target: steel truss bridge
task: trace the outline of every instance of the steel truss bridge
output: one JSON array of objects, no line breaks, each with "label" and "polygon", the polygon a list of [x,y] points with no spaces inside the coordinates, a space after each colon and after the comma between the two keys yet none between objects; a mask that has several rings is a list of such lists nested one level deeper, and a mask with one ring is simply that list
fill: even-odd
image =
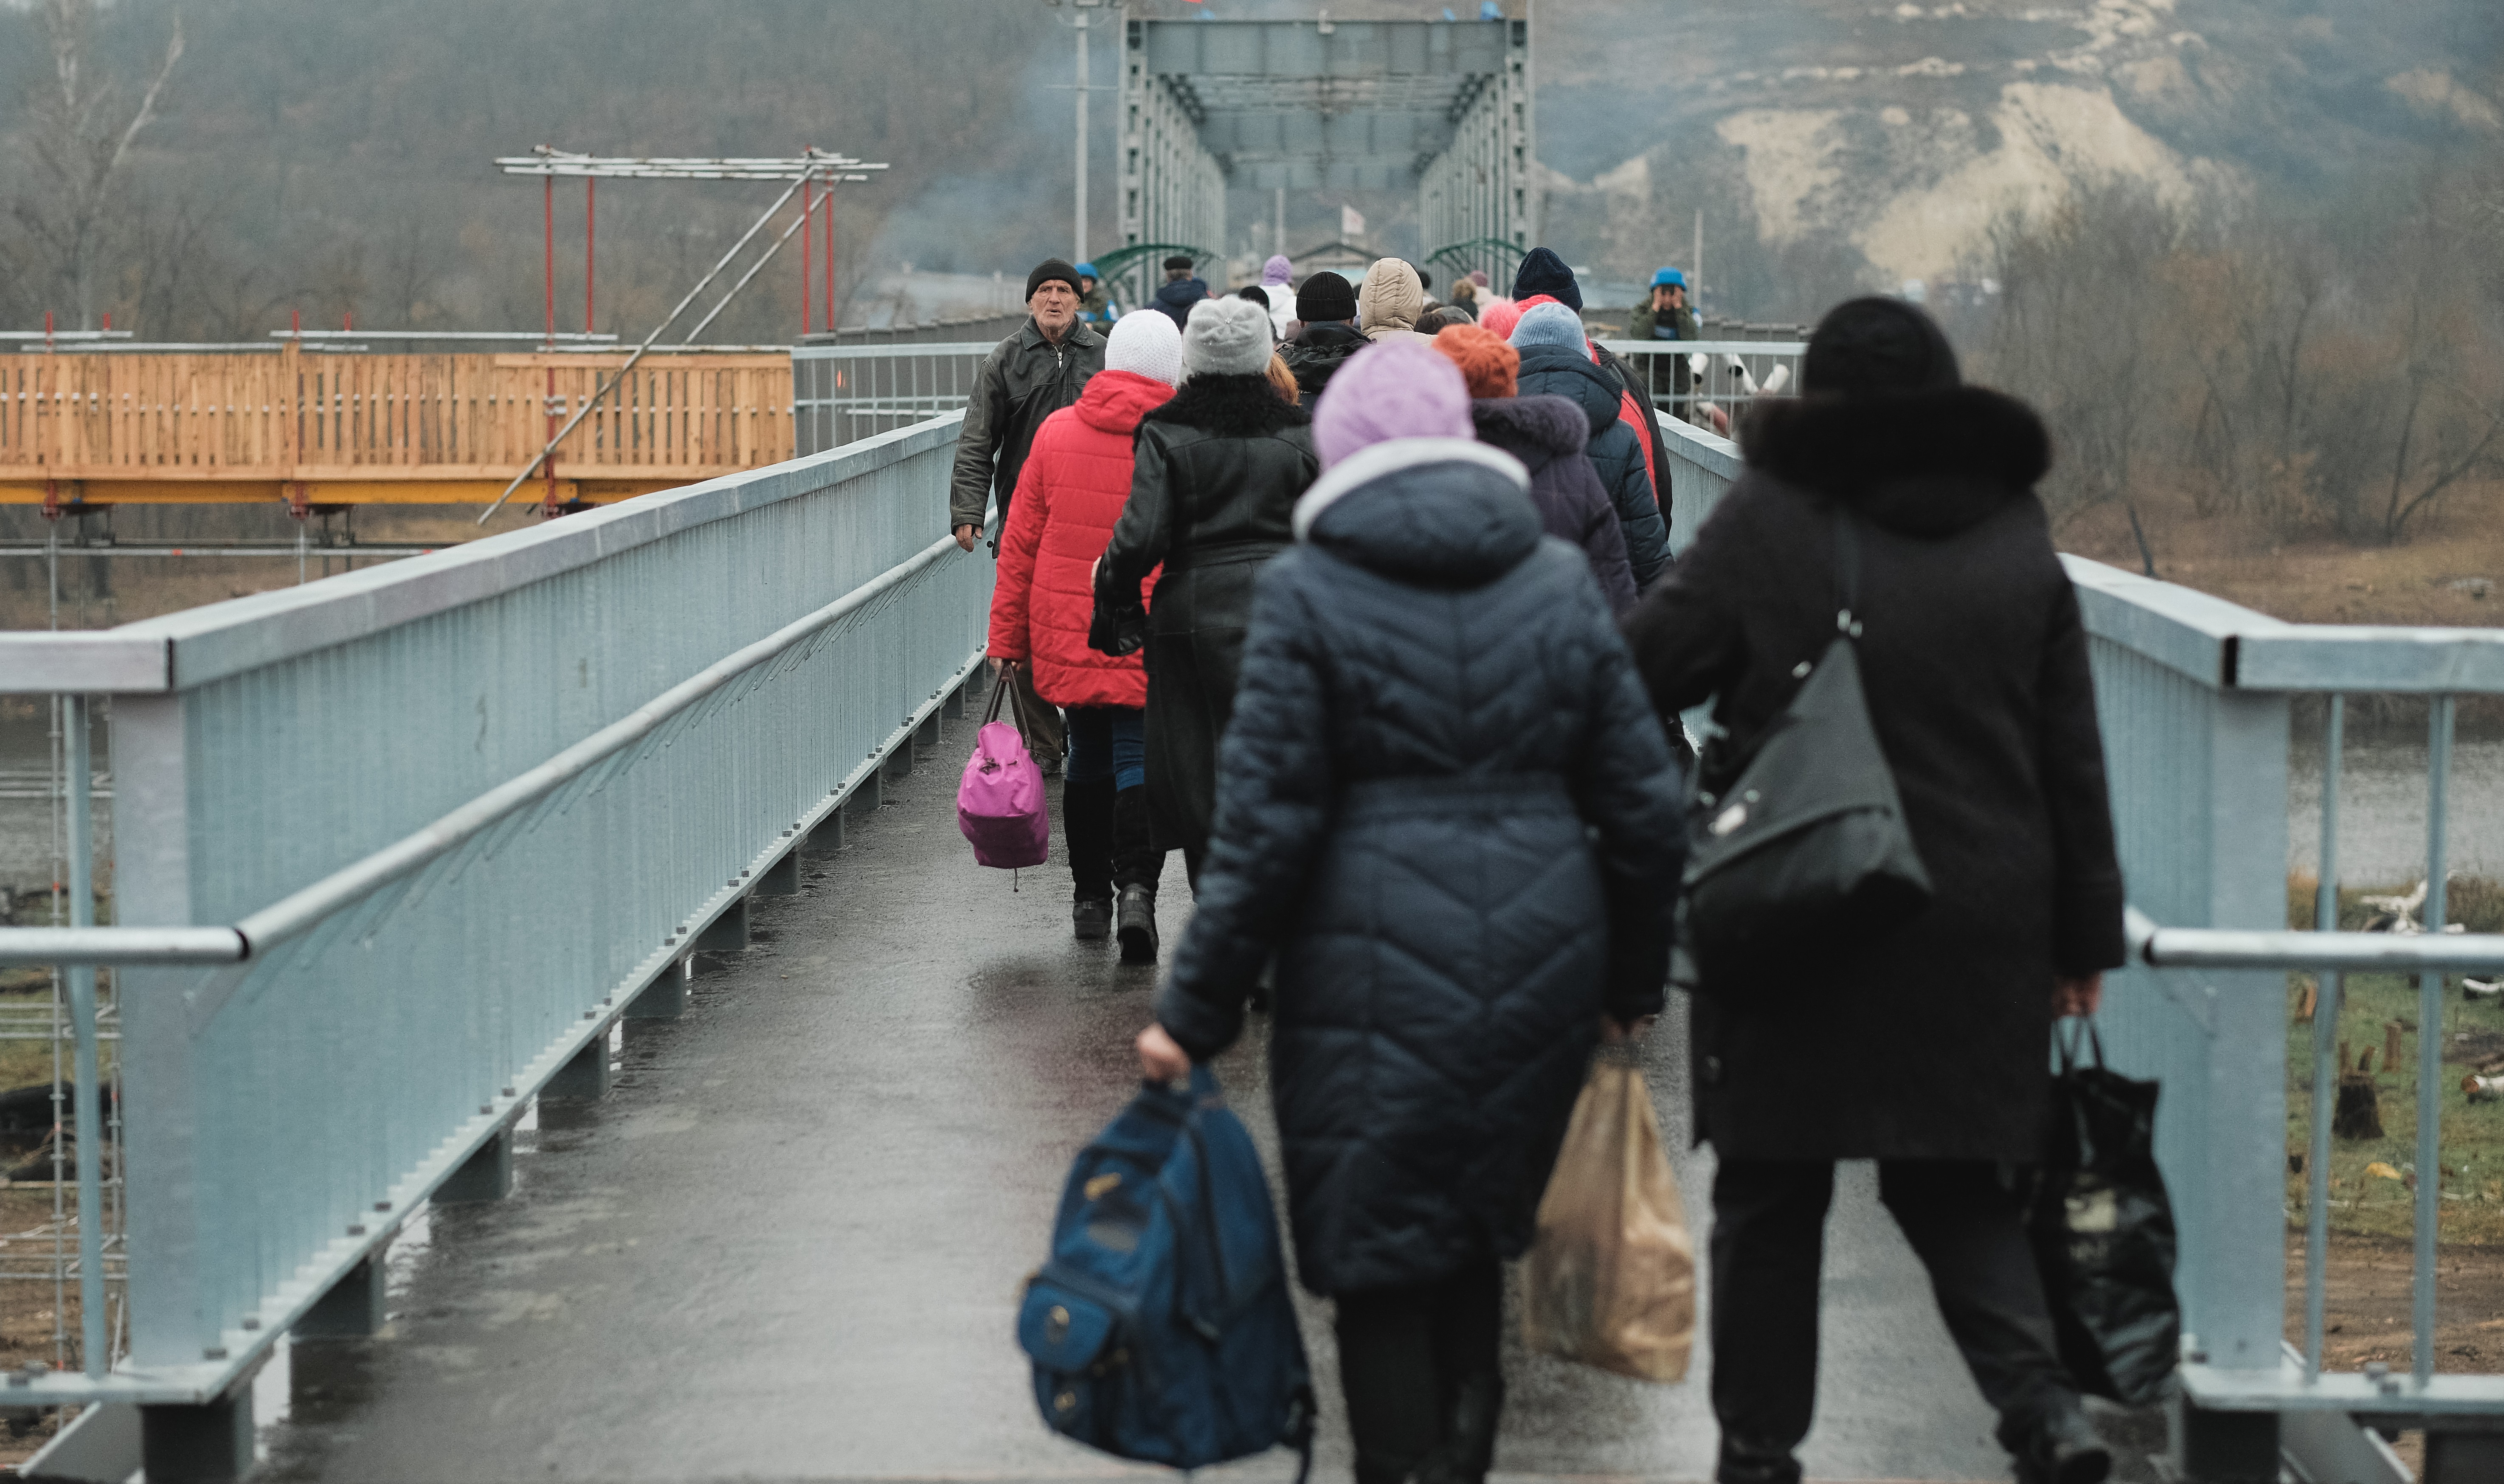
[{"label": "steel truss bridge", "polygon": [[1455,274],[1478,268],[1506,277],[1537,233],[1531,177],[1535,144],[1529,20],[1460,21],[1331,20],[1129,20],[1125,32],[1121,90],[1121,221],[1124,246],[1171,241],[1223,248],[1230,190],[1416,190],[1419,229],[1428,250],[1468,245],[1448,259]]}]

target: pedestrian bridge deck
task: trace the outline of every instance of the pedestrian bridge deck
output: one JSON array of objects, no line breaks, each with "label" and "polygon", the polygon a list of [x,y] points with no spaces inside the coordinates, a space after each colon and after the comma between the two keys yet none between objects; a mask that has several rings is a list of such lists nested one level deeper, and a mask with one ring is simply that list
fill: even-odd
[{"label": "pedestrian bridge deck", "polygon": [[[972,720],[947,723],[920,772],[887,783],[885,807],[853,821],[845,849],[808,864],[801,896],[765,899],[750,917],[751,945],[699,977],[682,1018],[627,1022],[613,1090],[599,1103],[541,1103],[504,1202],[436,1209],[394,1253],[390,1327],[373,1340],[296,1346],[263,1382],[265,1422],[290,1388],[294,1404],[263,1435],[268,1479],[390,1484],[445,1480],[1051,1479],[1123,1475],[1122,1466],[1045,1433],[1012,1337],[1021,1280],[1040,1261],[1066,1160],[1128,1096],[1136,1068],[1128,1044],[1147,1015],[1154,971],[1121,966],[1109,945],[1073,943],[1058,868],[1026,873],[1022,889],[972,863],[950,807]],[[1990,1421],[1930,1304],[1924,1275],[1880,1210],[1865,1173],[1847,1180],[1832,1225],[1825,1400],[1806,1458],[1817,1478],[2004,1478]],[[1707,1479],[1714,1446],[1700,1344],[1692,1379],[1682,1387],[1646,1386],[1513,1351],[1501,1473]],[[1306,1300],[1304,1325],[1325,1396],[1322,1459],[1344,1475],[1346,1448],[1326,1306]],[[1251,1037],[1219,1065],[1235,1104],[1269,1147],[1266,1056]],[[1650,1050],[1651,1077],[1673,1138],[1687,1124],[1682,1036],[1668,1025]],[[1690,1204],[1703,1207],[1712,1156],[1697,1151],[1678,1159]],[[1178,855],[1163,890],[1168,942],[1188,914]],[[1290,1477],[1283,1452],[1207,1477]]]},{"label": "pedestrian bridge deck", "polygon": [[[72,1437],[145,1443],[152,1480],[230,1477],[286,1390],[283,1336],[372,1329],[379,1263],[395,1275],[385,1332],[303,1361],[302,1406],[269,1436],[273,1467],[305,1478],[1070,1477],[1109,1468],[1048,1438],[1030,1411],[1008,1320],[1068,1156],[1123,1099],[1149,982],[1068,941],[1063,893],[1048,869],[1015,891],[972,864],[947,810],[983,640],[992,568],[939,533],[957,412],[831,451],[342,577],[96,634],[0,636],[0,691],[60,697],[72,777],[87,777],[86,715],[111,696],[116,926],[0,929],[0,963],[63,964],[78,1058],[97,1064],[96,965],[112,966],[121,1093],[110,1131],[87,1076],[75,1100],[82,1373],[11,1374],[9,1404],[96,1406]],[[2116,1066],[2165,1083],[2157,1141],[2181,1225],[2187,1437],[2250,1458],[2355,1456],[2357,1415],[2468,1436],[2504,1409],[2504,1377],[2432,1373],[2434,1183],[2423,1185],[2422,1379],[2306,1373],[2284,1360],[2288,1134],[2285,966],[2471,968],[2504,965],[2496,939],[2266,933],[2285,925],[2290,697],[2305,691],[2434,696],[2430,783],[2442,787],[2455,694],[2504,692],[2504,645],[2494,634],[2290,626],[2170,585],[2072,563],[2095,661],[2122,858],[2135,904],[2168,926],[2113,983],[2102,1024]],[[1826,1477],[1997,1477],[1987,1421],[1864,1175],[1847,1183],[1831,1230],[1825,1400],[1808,1457]],[[1502,1467],[1528,1473],[1701,1478],[1710,1452],[1701,1356],[1687,1387],[1648,1389],[1520,1356]],[[1675,529],[1690,534],[1739,467],[1731,444],[1676,427],[1667,478]],[[1687,1125],[1676,1024],[1649,1052],[1672,1137]],[[1222,1067],[1256,1129],[1266,1127],[1260,1056],[1247,1047]],[[70,791],[70,904],[87,901],[86,793]],[[612,1037],[624,1041],[624,1085],[600,1101],[554,1102],[607,1087]],[[1681,1155],[1689,1207],[1705,1207],[1707,1156]],[[2440,1119],[2426,1116],[2418,1167],[2438,1168]],[[2442,975],[2426,974],[2421,1015],[2442,1021]],[[114,1202],[94,1156],[116,1130]],[[1328,1396],[1328,1329],[1308,1315]]]}]

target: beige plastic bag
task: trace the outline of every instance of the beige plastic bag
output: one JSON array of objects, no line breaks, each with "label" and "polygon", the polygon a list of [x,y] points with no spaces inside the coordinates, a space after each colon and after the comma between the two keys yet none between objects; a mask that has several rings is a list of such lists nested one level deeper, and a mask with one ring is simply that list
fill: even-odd
[{"label": "beige plastic bag", "polygon": [[1596,1057],[1577,1102],[1558,1160],[1538,1211],[1536,1239],[1523,1264],[1524,1340],[1529,1348],[1638,1379],[1674,1383],[1686,1377],[1695,1318],[1693,1247],[1651,1099],[1640,1070],[1621,1055],[1605,1052]]}]

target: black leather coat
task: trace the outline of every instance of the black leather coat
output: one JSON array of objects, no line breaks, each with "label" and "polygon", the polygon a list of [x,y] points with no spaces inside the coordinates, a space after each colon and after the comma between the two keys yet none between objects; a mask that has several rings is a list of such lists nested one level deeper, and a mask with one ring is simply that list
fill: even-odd
[{"label": "black leather coat", "polygon": [[1270,1068],[1302,1282],[1324,1294],[1435,1281],[1472,1261],[1523,1251],[1604,1012],[1632,1018],[1661,1005],[1666,959],[1664,917],[1683,856],[1681,777],[1581,550],[1543,534],[1517,462],[1468,439],[1417,438],[1375,444],[1335,466],[1298,507],[1299,544],[1262,571],[1234,723],[1225,738],[1217,832],[1158,1018],[1196,1058],[1211,1056],[1238,1035],[1244,996],[1271,953],[1278,955]]},{"label": "black leather coat", "polygon": [[1282,348],[1282,356],[1297,382],[1303,405],[1309,411],[1340,364],[1373,342],[1351,324],[1326,322],[1309,325],[1290,343]]},{"label": "black leather coat", "polygon": [[1134,606],[1143,580],[1162,563],[1164,569],[1152,594],[1145,653],[1149,686],[1145,714],[1147,786],[1154,839],[1160,848],[1202,849],[1215,807],[1217,745],[1231,716],[1244,632],[1259,566],[1291,543],[1291,509],[1319,470],[1306,414],[1281,400],[1263,375],[1191,377],[1170,401],[1144,417],[1135,435],[1131,493],[1096,573],[1098,634],[1116,628],[1102,618]]}]

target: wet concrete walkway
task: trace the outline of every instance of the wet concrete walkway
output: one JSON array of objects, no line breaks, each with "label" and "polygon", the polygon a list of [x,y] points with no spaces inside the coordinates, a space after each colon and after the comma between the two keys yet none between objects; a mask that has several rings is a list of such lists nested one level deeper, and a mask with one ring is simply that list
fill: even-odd
[{"label": "wet concrete walkway", "polygon": [[[1038,1421],[1011,1327],[1023,1278],[1039,1262],[1066,1161],[1132,1091],[1131,1036],[1145,1018],[1154,976],[1068,937],[1065,877],[1057,866],[1010,878],[976,867],[953,821],[954,777],[970,731],[956,723],[837,858],[811,864],[804,896],[756,901],[754,945],[698,983],[683,1019],[631,1024],[607,1100],[540,1108],[506,1201],[430,1212],[394,1254],[390,1327],[374,1340],[295,1349],[263,1377],[261,1417],[292,1393],[285,1419],[263,1427],[264,1478],[364,1484],[677,1480],[1032,1480],[1151,1476],[1049,1435]],[[1805,1458],[1818,1479],[2004,1480],[2007,1463],[1930,1303],[1922,1272],[1877,1204],[1868,1168],[1842,1180],[1829,1235],[1821,1413]],[[1646,1386],[1512,1350],[1500,1475],[1709,1479],[1713,1446],[1701,1343],[1687,1385]],[[1306,1300],[1304,1326],[1325,1405],[1321,1478],[1345,1480],[1348,1459],[1326,1306]],[[1648,1050],[1652,1086],[1675,1145],[1687,1124],[1682,1038],[1667,1025]],[[1247,1041],[1219,1065],[1239,1110],[1265,1142],[1270,1136],[1263,1050]],[[1678,1158],[1691,1218],[1704,1218],[1712,1156]],[[1282,1454],[1204,1474],[1221,1480],[1291,1478],[1292,1460]],[[1188,910],[1178,855],[1164,888],[1168,945]]]}]

